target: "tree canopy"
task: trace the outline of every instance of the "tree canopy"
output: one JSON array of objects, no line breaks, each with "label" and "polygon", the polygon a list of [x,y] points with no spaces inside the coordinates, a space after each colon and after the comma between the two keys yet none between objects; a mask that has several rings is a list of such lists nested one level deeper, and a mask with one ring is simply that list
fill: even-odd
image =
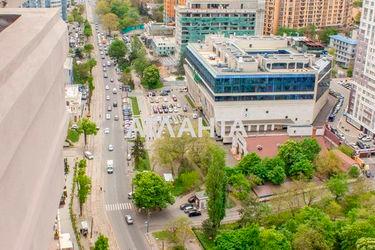
[{"label": "tree canopy", "polygon": [[78,132],[84,134],[85,146],[87,143],[87,136],[90,135],[95,135],[97,134],[96,123],[87,118],[82,118],[78,123]]},{"label": "tree canopy", "polygon": [[166,208],[168,204],[174,204],[174,198],[172,194],[172,188],[171,184],[166,182],[162,177],[155,173],[150,171],[144,171],[142,172],[138,172],[134,178],[133,181],[135,188],[133,195],[133,199],[137,207],[147,209],[145,210],[155,209],[159,209]]},{"label": "tree canopy", "polygon": [[159,70],[155,65],[151,65],[144,69],[142,79],[141,81],[143,86],[144,86],[149,89],[153,89],[161,87],[162,84],[160,80],[160,75]]},{"label": "tree canopy", "polygon": [[108,50],[108,54],[109,56],[117,61],[119,61],[123,58],[124,58],[127,52],[127,48],[125,44],[122,40],[118,39],[115,39],[110,45]]},{"label": "tree canopy", "polygon": [[94,250],[109,250],[109,242],[108,238],[101,234],[100,234],[96,241],[95,240]]}]

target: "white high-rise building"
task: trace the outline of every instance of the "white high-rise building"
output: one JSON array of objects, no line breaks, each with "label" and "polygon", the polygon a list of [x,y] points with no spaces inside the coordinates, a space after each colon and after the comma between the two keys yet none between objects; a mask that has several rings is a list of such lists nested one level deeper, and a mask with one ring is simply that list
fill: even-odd
[{"label": "white high-rise building", "polygon": [[360,27],[358,37],[357,51],[354,69],[354,79],[355,83],[351,92],[348,109],[348,121],[365,132],[375,136],[375,0],[365,0],[363,3],[363,7]]}]

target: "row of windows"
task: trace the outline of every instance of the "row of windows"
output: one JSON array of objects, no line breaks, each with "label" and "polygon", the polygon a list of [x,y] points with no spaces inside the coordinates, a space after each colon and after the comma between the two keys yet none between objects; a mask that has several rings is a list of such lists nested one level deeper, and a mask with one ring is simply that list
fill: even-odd
[{"label": "row of windows", "polygon": [[215,101],[254,101],[275,100],[311,100],[315,97],[314,96],[313,94],[295,94],[291,95],[266,95],[246,96],[217,96],[215,97]]},{"label": "row of windows", "polygon": [[188,50],[186,50],[186,58],[207,84],[210,89],[215,93],[246,93],[251,92],[255,93],[262,92],[303,92],[314,91],[315,83],[315,74],[283,74],[261,75],[240,75],[228,76],[224,75],[219,78],[214,78],[204,65]]}]

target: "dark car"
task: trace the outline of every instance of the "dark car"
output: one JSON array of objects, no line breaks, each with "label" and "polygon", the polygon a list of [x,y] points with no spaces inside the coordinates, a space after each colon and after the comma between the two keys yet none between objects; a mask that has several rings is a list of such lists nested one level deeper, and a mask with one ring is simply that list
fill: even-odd
[{"label": "dark car", "polygon": [[194,206],[190,203],[185,203],[180,205],[180,210],[185,210],[185,208]]},{"label": "dark car", "polygon": [[188,216],[190,217],[201,216],[201,211],[197,210],[192,210],[188,212]]},{"label": "dark car", "polygon": [[359,148],[361,149],[365,149],[365,144],[363,142],[359,141],[356,142],[358,143],[356,143]]},{"label": "dark car", "polygon": [[113,107],[117,107],[118,105],[116,101],[113,102]]}]

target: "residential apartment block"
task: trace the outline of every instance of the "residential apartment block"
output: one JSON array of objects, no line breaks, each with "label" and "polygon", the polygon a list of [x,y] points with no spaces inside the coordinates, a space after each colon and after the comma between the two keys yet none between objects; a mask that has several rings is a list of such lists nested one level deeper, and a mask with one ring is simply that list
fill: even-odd
[{"label": "residential apartment block", "polygon": [[363,2],[363,9],[358,36],[358,42],[355,62],[353,74],[354,80],[354,85],[351,92],[348,108],[348,121],[355,125],[363,131],[372,135],[375,135],[375,21],[375,0],[367,0]]},{"label": "residential apartment block", "polygon": [[1,199],[0,206],[1,221],[0,226],[0,249],[47,249],[50,242],[57,209],[64,186],[64,169],[62,149],[66,136],[68,116],[66,110],[64,97],[65,93],[64,86],[67,78],[64,65],[68,52],[68,37],[66,24],[60,18],[58,9],[52,9],[0,8],[0,136],[0,195]]},{"label": "residential apartment block", "polygon": [[265,5],[264,28],[264,34],[268,35],[277,33],[277,29],[281,27],[296,28],[301,28],[310,25],[314,25],[319,28],[326,27],[345,27],[352,23],[352,4],[353,0],[267,0]]},{"label": "residential apartment block", "polygon": [[226,37],[232,34],[239,35],[261,35],[263,31],[264,9],[264,0],[236,0],[232,1],[214,0],[208,2],[200,0],[187,0],[186,6],[176,6],[176,29],[175,33],[177,52],[180,53],[184,50],[188,42],[192,42],[203,41],[206,35],[211,34],[224,34]]},{"label": "residential apartment block", "polygon": [[335,59],[337,64],[344,68],[347,68],[354,65],[355,56],[356,52],[357,41],[353,39],[346,37],[342,35],[334,35],[330,37],[330,40],[329,47],[335,50]]},{"label": "residential apartment block", "polygon": [[166,23],[170,23],[174,22],[175,18],[175,7],[178,5],[185,5],[186,1],[187,0],[164,0],[164,22]]},{"label": "residential apartment block", "polygon": [[317,58],[314,54],[299,53],[289,46],[286,38],[276,37],[232,36],[228,38],[220,35],[208,35],[203,43],[189,43],[186,49],[186,61],[185,68],[189,93],[202,111],[207,119],[214,118],[215,122],[216,134],[221,134],[220,120],[230,121],[226,126],[231,126],[235,120],[241,120],[248,132],[281,130],[285,129],[290,125],[311,125],[314,121],[322,107],[326,104],[330,79],[331,60],[325,57]]}]

